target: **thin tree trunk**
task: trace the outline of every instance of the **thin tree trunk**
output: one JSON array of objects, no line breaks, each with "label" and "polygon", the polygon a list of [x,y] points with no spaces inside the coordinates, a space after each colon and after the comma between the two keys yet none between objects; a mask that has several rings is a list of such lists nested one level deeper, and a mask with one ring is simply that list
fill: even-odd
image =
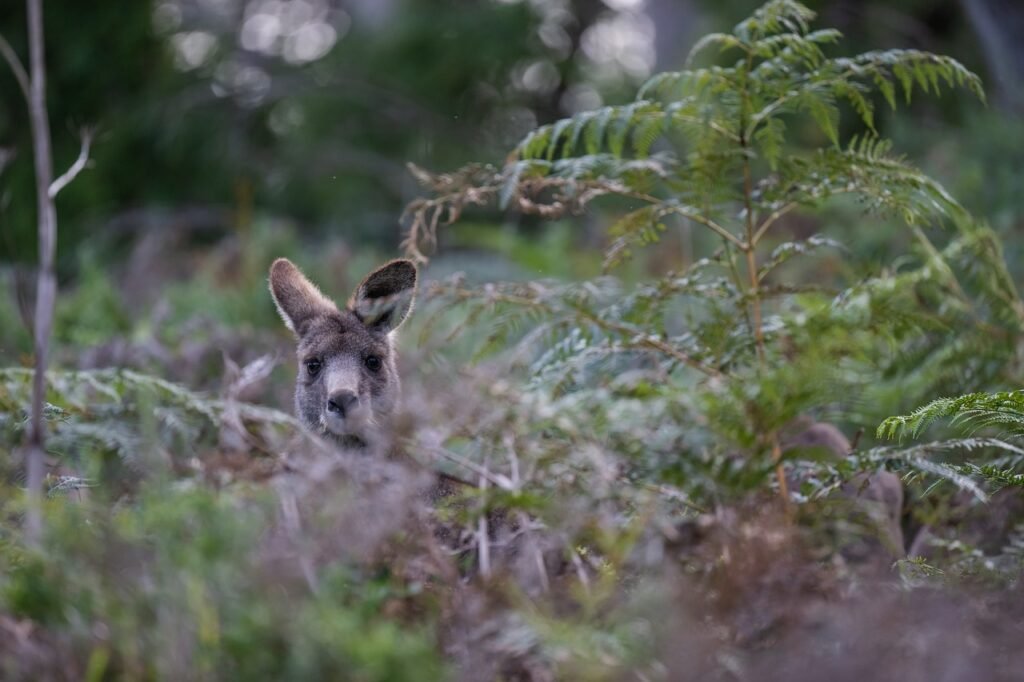
[{"label": "thin tree trunk", "polygon": [[996,101],[1015,112],[1024,112],[1024,94],[1021,89],[1024,84],[1024,49],[1019,38],[1024,26],[1024,9],[1018,0],[960,0],[962,5],[978,37],[979,44],[995,83]]},{"label": "thin tree trunk", "polygon": [[57,233],[57,223],[55,205],[50,191],[53,175],[50,131],[46,106],[46,80],[42,7],[42,0],[27,0],[28,30],[30,61],[30,80],[28,106],[31,124],[36,180],[39,262],[38,280],[34,321],[34,340],[35,372],[33,382],[30,431],[26,451],[28,506],[26,531],[30,542],[37,542],[42,529],[41,500],[45,461],[45,432],[44,411],[46,383],[45,377],[56,294],[56,278],[54,268]]}]

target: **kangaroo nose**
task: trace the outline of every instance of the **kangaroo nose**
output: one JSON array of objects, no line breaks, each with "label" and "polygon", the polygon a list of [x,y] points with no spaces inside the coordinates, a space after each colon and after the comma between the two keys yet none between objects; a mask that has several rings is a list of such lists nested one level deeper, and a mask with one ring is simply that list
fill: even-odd
[{"label": "kangaroo nose", "polygon": [[335,393],[328,398],[327,405],[328,412],[335,413],[343,417],[353,408],[358,404],[358,397],[356,393],[350,390],[343,390]]}]

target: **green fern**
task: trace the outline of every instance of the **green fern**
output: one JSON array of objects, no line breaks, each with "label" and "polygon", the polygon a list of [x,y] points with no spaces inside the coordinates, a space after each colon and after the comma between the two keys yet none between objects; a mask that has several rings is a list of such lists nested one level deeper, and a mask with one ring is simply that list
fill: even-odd
[{"label": "green fern", "polygon": [[[657,244],[670,226],[686,223],[706,231],[721,247],[683,272],[670,272],[628,290],[607,277],[580,283],[513,283],[474,288],[459,280],[436,285],[426,296],[447,311],[454,302],[466,313],[462,330],[487,324],[475,357],[501,358],[530,377],[529,394],[572,410],[589,433],[573,432],[571,448],[608,442],[629,461],[622,467],[679,487],[695,502],[783,480],[779,435],[802,413],[839,412],[858,424],[875,424],[913,399],[957,386],[977,387],[1010,373],[1024,310],[992,232],[976,224],[945,188],[901,157],[875,128],[877,97],[894,107],[914,94],[960,86],[982,97],[979,79],[954,60],[913,50],[872,51],[853,57],[832,57],[824,51],[842,38],[838,31],[812,28],[814,13],[798,2],[772,0],[729,32],[707,36],[694,47],[684,70],[655,75],[639,88],[635,101],[581,113],[535,129],[514,149],[503,170],[474,165],[449,174],[417,173],[432,195],[409,205],[407,250],[422,261],[441,227],[458,219],[465,207],[492,204],[548,219],[580,214],[605,197],[626,208],[608,227],[604,267],[611,271],[641,249]],[[815,210],[840,197],[851,197],[864,209],[905,222],[914,246],[895,270],[869,274],[854,283],[788,281],[780,266],[842,245],[824,236],[779,245],[773,234],[787,214]],[[939,461],[921,450],[877,453],[857,466],[899,466],[970,489],[977,477],[958,463]],[[664,420],[628,435],[614,425],[616,410],[631,414],[641,404]],[[805,121],[821,132],[821,146],[801,151],[788,144],[788,132]],[[840,115],[847,104],[864,130],[844,140]],[[937,226],[951,229],[940,247],[929,236]],[[672,433],[663,446],[650,444],[649,433]],[[665,393],[636,386],[671,385]],[[557,439],[544,443],[545,453],[558,448]],[[547,423],[544,439],[559,430]]]},{"label": "green fern", "polygon": [[1002,437],[1024,438],[1024,391],[992,393],[974,393],[952,398],[937,399],[915,410],[909,415],[889,417],[878,426],[878,437],[894,438],[909,435],[916,438],[932,423],[940,419],[949,419],[952,426],[971,431],[986,428],[998,429]]},{"label": "green fern", "polygon": [[[47,440],[50,451],[68,465],[79,463],[88,455],[111,456],[136,473],[143,473],[151,466],[154,453],[162,451],[181,461],[217,448],[219,435],[226,429],[241,426],[254,450],[273,453],[303,429],[291,415],[264,407],[203,396],[160,378],[128,370],[110,370],[54,371],[47,374],[49,402],[46,417],[49,433]],[[26,369],[0,368],[0,443],[12,449],[22,441],[27,424],[24,414],[29,401],[32,372]],[[226,418],[229,412],[238,418],[234,425]]]},{"label": "green fern", "polygon": [[[947,218],[964,220],[964,211],[939,184],[890,151],[890,144],[875,134],[872,93],[878,92],[895,107],[897,83],[907,99],[916,90],[932,95],[944,87],[963,87],[983,98],[979,78],[953,59],[913,50],[872,51],[850,58],[828,58],[821,48],[842,38],[835,30],[809,30],[815,14],[798,2],[770,1],[728,34],[714,34],[700,41],[691,52],[691,61],[716,48],[720,56],[736,56],[731,66],[709,66],[659,74],[640,87],[635,102],[588,111],[535,129],[516,147],[505,170],[486,177],[463,172],[467,184],[448,183],[440,199],[410,205],[413,227],[408,245],[432,244],[432,234],[443,217],[456,218],[465,202],[484,203],[497,192],[500,204],[549,217],[582,211],[591,200],[603,195],[617,195],[641,202],[662,215],[673,214],[704,227],[742,251],[756,252],[780,215],[801,207],[813,207],[841,193],[862,197],[870,208],[883,209],[914,225],[933,224]],[[789,152],[785,146],[786,119],[806,114],[822,131],[832,147],[811,155]],[[839,101],[848,101],[869,132],[844,144],[839,135]],[[619,240],[611,245],[607,263],[619,263],[625,245]],[[749,205],[750,215],[736,213],[736,204]],[[746,181],[764,169],[772,174]]]}]

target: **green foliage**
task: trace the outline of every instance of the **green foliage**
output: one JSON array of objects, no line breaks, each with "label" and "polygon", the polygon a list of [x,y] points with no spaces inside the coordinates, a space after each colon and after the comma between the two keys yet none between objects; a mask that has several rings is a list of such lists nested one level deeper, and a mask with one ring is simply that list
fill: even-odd
[{"label": "green foliage", "polygon": [[[311,552],[312,543],[337,542],[337,529],[303,536],[276,512],[282,504],[296,504],[288,493],[245,483],[265,479],[280,469],[284,453],[316,457],[317,450],[290,415],[232,398],[203,396],[164,380],[126,370],[49,373],[47,403],[48,448],[59,470],[85,472],[88,476],[49,476],[45,537],[40,547],[24,547],[11,524],[0,532],[0,606],[6,617],[29,620],[53,637],[54,655],[71,671],[100,665],[99,677],[172,679],[198,672],[209,678],[283,679],[348,678],[387,680],[443,679],[444,670],[433,644],[429,620],[399,624],[381,611],[412,601],[418,614],[432,614],[432,601],[404,578],[356,551],[326,554],[311,588],[311,568],[296,573],[287,557]],[[29,370],[0,369],[0,451],[11,452],[23,439],[31,377]],[[303,511],[315,527],[320,509],[343,515],[378,504],[378,519],[395,499],[376,500],[374,491],[354,491],[351,478],[332,481],[327,491],[302,501]],[[47,677],[55,666],[26,659],[12,647],[0,647],[5,671],[17,660],[17,675]],[[15,518],[24,502],[15,489],[6,488],[0,517]],[[3,478],[17,480],[12,458],[4,457]],[[387,525],[370,542],[372,547],[389,542]],[[368,542],[364,529],[353,542]]]},{"label": "green foliage", "polygon": [[[52,654],[60,658],[35,668],[42,679],[62,670],[85,675],[86,662],[95,679],[232,679],[305,680],[313,678],[389,680],[443,679],[443,667],[432,645],[430,632],[422,626],[403,626],[381,615],[379,605],[402,597],[401,588],[386,576],[375,576],[334,560],[322,569],[323,580],[315,593],[283,563],[268,558],[274,551],[266,530],[279,524],[269,495],[223,495],[201,487],[145,487],[131,504],[112,508],[106,503],[53,504],[47,511],[47,535],[39,548],[21,553],[0,552],[0,602],[11,617],[30,620],[55,636]],[[26,656],[20,673],[28,675],[33,661]]]},{"label": "green foliage", "polygon": [[[440,226],[458,220],[465,209],[493,202],[546,218],[581,212],[600,197],[616,198],[630,208],[608,226],[605,269],[615,268],[640,248],[657,243],[676,220],[704,229],[721,247],[680,272],[670,272],[631,288],[608,276],[579,283],[540,282],[493,284],[477,289],[456,280],[427,292],[442,301],[463,303],[466,319],[460,330],[491,321],[477,356],[508,357],[531,378],[530,386],[587,425],[572,433],[601,448],[609,443],[645,481],[678,484],[699,507],[717,497],[768,485],[787,426],[802,414],[837,414],[859,426],[874,425],[895,407],[949,385],[981,384],[1013,371],[1013,337],[1020,330],[1024,311],[993,232],[977,224],[941,185],[892,152],[892,145],[874,132],[873,95],[878,94],[893,107],[917,90],[927,94],[959,85],[982,97],[979,79],[954,60],[911,50],[873,51],[852,58],[827,56],[822,47],[839,41],[838,31],[810,29],[813,13],[797,2],[771,1],[728,33],[709,36],[693,47],[691,62],[715,50],[724,64],[656,75],[640,88],[635,102],[581,113],[534,130],[521,141],[502,170],[476,165],[436,176],[416,169],[417,178],[436,196],[411,204],[408,251],[423,260]],[[846,288],[841,281],[790,281],[783,266],[842,246],[841,240],[817,234],[801,241],[776,239],[791,213],[812,211],[842,195],[854,198],[867,213],[893,216],[906,224],[916,247],[894,272],[873,272]],[[804,152],[788,144],[789,129],[806,118],[829,142],[821,148]],[[839,101],[848,102],[868,131],[844,141],[839,138]],[[954,230],[944,247],[934,245],[928,229],[944,225]],[[631,385],[660,387],[633,394]],[[551,439],[550,428],[534,433]]]},{"label": "green foliage", "polygon": [[[656,75],[640,88],[637,102],[580,114],[537,129],[520,142],[515,155],[527,163],[531,175],[584,182],[575,193],[622,194],[703,223],[723,233],[735,199],[753,194],[763,219],[754,233],[745,236],[752,246],[772,226],[774,212],[810,205],[840,193],[853,193],[867,200],[871,208],[892,210],[909,223],[925,222],[937,216],[963,217],[956,202],[937,184],[898,158],[890,156],[888,143],[875,137],[871,94],[879,91],[892,107],[896,107],[895,83],[899,84],[908,102],[914,89],[936,94],[943,87],[964,86],[983,98],[979,79],[953,59],[910,50],[873,51],[851,58],[826,58],[820,46],[840,39],[837,30],[809,31],[808,20],[814,15],[799,3],[785,1],[771,2],[735,28],[733,34],[708,35],[691,50],[691,60],[712,48],[739,57],[731,66],[699,68]],[[833,145],[808,158],[786,153],[784,145],[787,118],[807,114]],[[846,99],[871,133],[852,139],[846,149],[840,148],[838,99]],[[661,138],[673,152],[653,168],[635,165],[646,157]],[[751,188],[745,187],[752,158],[767,164],[772,172]],[[666,188],[668,195],[652,192],[652,184]]]},{"label": "green foliage", "polygon": [[[916,447],[925,449],[963,451],[970,457],[951,466],[932,464],[943,469],[932,472],[983,498],[984,494],[975,480],[986,483],[997,490],[1006,487],[1019,487],[1024,484],[1024,450],[1018,445],[1024,438],[1024,391],[991,393],[973,393],[951,398],[941,398],[919,407],[910,414],[886,418],[877,428],[878,436],[890,438],[919,437],[933,424],[940,420],[948,420],[950,428],[967,435],[967,439],[955,439]],[[978,431],[995,432],[996,438],[977,438],[973,435]],[[903,452],[913,452],[914,447]]]},{"label": "green foliage", "polygon": [[932,423],[939,419],[949,418],[952,425],[964,430],[975,430],[985,428],[998,429],[1003,437],[1019,438],[1024,436],[1024,392],[974,393],[952,398],[938,399],[918,408],[908,415],[891,417],[882,422],[878,429],[878,436],[892,438],[909,434],[916,438]]},{"label": "green foliage", "polygon": [[72,294],[62,297],[57,308],[54,323],[57,341],[77,347],[86,347],[100,343],[118,334],[127,332],[130,328],[130,317],[111,281],[97,264],[88,262],[83,265],[78,285]]},{"label": "green foliage", "polygon": [[[85,679],[441,679],[450,671],[464,679],[713,679],[761,672],[759,654],[804,661],[765,643],[806,639],[805,614],[833,600],[848,621],[847,601],[862,574],[850,540],[878,541],[878,525],[859,507],[882,472],[897,472],[907,496],[902,508],[884,510],[895,528],[929,525],[945,554],[897,564],[907,587],[965,576],[1019,577],[1023,533],[1010,528],[995,551],[959,537],[961,508],[984,510],[1023,485],[1024,398],[1015,393],[949,399],[884,422],[877,437],[915,434],[940,417],[970,430],[965,437],[922,444],[803,447],[798,438],[810,419],[835,422],[848,434],[938,396],[1020,383],[1018,348],[1024,310],[997,236],[878,135],[883,101],[894,108],[914,94],[961,86],[980,95],[978,79],[949,58],[898,50],[832,57],[837,31],[811,29],[813,13],[798,3],[773,0],[733,29],[698,42],[688,69],[651,78],[631,103],[584,112],[536,129],[522,140],[500,170],[482,163],[437,175],[412,167],[432,195],[409,206],[408,252],[424,261],[448,224],[486,205],[559,222],[542,235],[479,234],[475,215],[444,246],[496,248],[519,266],[509,281],[476,285],[472,277],[425,280],[423,302],[406,336],[406,407],[395,419],[392,458],[319,451],[289,415],[240,400],[239,375],[268,375],[270,359],[230,371],[217,397],[132,369],[56,371],[47,376],[47,437],[51,466],[43,541],[29,547],[19,529],[24,504],[16,449],[24,439],[31,373],[14,367],[0,371],[0,635],[0,677],[44,679],[50,670]],[[77,292],[62,303],[56,332],[69,351],[113,337],[166,343],[177,366],[176,341],[216,346],[222,326],[254,353],[278,343],[250,332],[277,322],[265,290],[265,264],[300,247],[278,224],[239,222],[239,254],[218,250],[163,293],[164,313],[134,320],[124,312],[113,273],[88,270]],[[431,63],[440,73],[418,82],[425,42],[441,39],[404,25],[387,44],[355,48],[403,55],[393,76],[445,111],[452,93],[519,58],[497,44],[464,72]],[[305,252],[315,279],[334,295],[344,293],[363,256]],[[422,472],[403,456],[480,484],[424,510]],[[640,255],[666,255],[680,228],[697,230],[696,260],[640,278]],[[898,222],[905,252],[882,263],[858,261],[851,245]],[[585,211],[605,237],[603,253],[576,252],[571,215]],[[393,151],[414,143],[393,137],[393,121],[373,110],[367,138]],[[855,226],[840,234],[825,208],[858,209]],[[455,41],[474,33],[476,13],[453,18]],[[896,545],[868,557],[885,568],[902,554]],[[574,281],[522,278],[534,272],[586,275]],[[886,590],[867,590],[874,624]],[[293,152],[316,175],[323,168],[298,144]],[[794,141],[809,128],[817,147],[803,150]],[[523,3],[500,10],[525,22]]]},{"label": "green foliage", "polygon": [[[290,415],[265,407],[197,394],[165,380],[128,370],[99,370],[76,372],[54,372],[49,374],[46,412],[49,450],[67,465],[100,475],[109,482],[122,478],[132,481],[143,475],[154,475],[170,464],[171,471],[187,469],[189,458],[214,451],[218,446],[244,445],[258,451],[276,451],[298,430],[298,423]],[[32,372],[28,369],[0,369],[0,443],[11,452],[23,441],[28,424],[27,411],[31,389]],[[57,489],[69,482],[59,478],[51,484]]]},{"label": "green foliage", "polygon": [[[309,231],[389,247],[397,232],[392,214],[406,197],[403,163],[411,158],[434,165],[464,162],[482,148],[489,148],[515,112],[557,109],[557,93],[526,93],[505,87],[513,74],[531,62],[548,64],[570,83],[579,79],[568,54],[551,51],[535,36],[546,13],[525,3],[485,3],[470,7],[448,0],[331,8],[331,12],[288,14],[287,6],[271,7],[254,0],[239,0],[223,11],[182,0],[136,2],[129,7],[86,8],[69,0],[49,0],[44,4],[55,167],[60,174],[78,155],[78,126],[98,128],[89,170],[63,192],[59,204],[62,270],[74,271],[74,249],[111,236],[121,240],[152,215],[169,214],[187,223],[196,209],[211,208],[218,229],[229,234],[259,210],[300,220]],[[32,263],[35,246],[32,149],[24,100],[4,61],[0,74],[0,145],[14,157],[0,169],[0,220],[4,224],[0,261]],[[337,42],[315,60],[295,64],[277,50],[254,49],[244,33],[246,20],[261,13],[283,22],[300,21],[289,30],[328,29]],[[0,31],[25,64],[28,60],[24,3],[12,3],[0,17]]]}]

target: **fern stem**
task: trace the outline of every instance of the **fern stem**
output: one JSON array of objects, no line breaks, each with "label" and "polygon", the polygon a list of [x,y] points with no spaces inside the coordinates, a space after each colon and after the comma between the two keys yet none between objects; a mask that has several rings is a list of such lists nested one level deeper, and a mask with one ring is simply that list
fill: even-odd
[{"label": "fern stem", "polygon": [[[743,197],[745,213],[746,241],[742,248],[746,257],[749,280],[753,326],[757,355],[762,373],[766,368],[766,355],[762,324],[762,313],[759,278],[756,261],[756,248],[760,238],[768,228],[763,225],[761,230],[755,231],[755,224],[752,202],[753,186],[750,159],[751,150],[747,133],[747,126],[750,119],[749,107],[750,103],[747,87],[748,78],[753,65],[753,52],[748,52],[741,88],[740,127],[741,133],[739,142],[743,153]],[[772,428],[768,435],[774,467],[785,514],[788,519],[792,516],[790,501],[782,460],[782,455],[777,429]],[[769,226],[778,216],[769,216],[766,222]],[[750,131],[757,127],[753,124]]]},{"label": "fern stem", "polygon": [[757,355],[763,370],[765,362],[765,353],[762,329],[761,308],[755,251],[757,243],[755,236],[752,200],[753,186],[750,165],[750,153],[752,153],[746,132],[750,114],[750,96],[748,90],[748,83],[750,72],[753,66],[753,52],[748,50],[744,69],[741,73],[740,102],[739,112],[740,116],[739,127],[741,133],[739,141],[743,158],[743,198],[745,214],[746,241],[740,247],[745,253],[750,284],[749,294],[751,299],[753,326]]},{"label": "fern stem", "polygon": [[754,244],[758,243],[768,230],[775,222],[798,206],[798,203],[794,201],[787,204],[770,214],[760,225],[754,234],[752,240]]},{"label": "fern stem", "polygon": [[782,499],[784,512],[788,518],[792,515],[792,510],[788,488],[784,470],[782,463],[782,453],[777,430],[773,429],[770,434],[770,440],[772,456],[777,481],[779,488],[779,494]]},{"label": "fern stem", "polygon": [[746,243],[741,246],[746,258],[749,281],[749,294],[751,301],[754,334],[758,358],[763,368],[765,361],[765,347],[762,326],[762,311],[755,251],[756,245],[751,197],[752,191],[752,183],[749,159],[745,158],[743,163],[744,185],[744,204],[746,216]]},{"label": "fern stem", "polygon": [[[744,180],[744,201],[746,216],[747,241],[744,249],[750,283],[750,290],[754,334],[758,358],[762,371],[766,368],[766,357],[762,323],[762,314],[760,288],[755,251],[759,235],[755,233],[751,199],[752,191],[752,183],[749,157],[744,156],[743,168]],[[782,455],[777,429],[772,429],[768,435],[776,477],[785,515],[790,518],[792,512],[785,474],[781,459]]]}]

